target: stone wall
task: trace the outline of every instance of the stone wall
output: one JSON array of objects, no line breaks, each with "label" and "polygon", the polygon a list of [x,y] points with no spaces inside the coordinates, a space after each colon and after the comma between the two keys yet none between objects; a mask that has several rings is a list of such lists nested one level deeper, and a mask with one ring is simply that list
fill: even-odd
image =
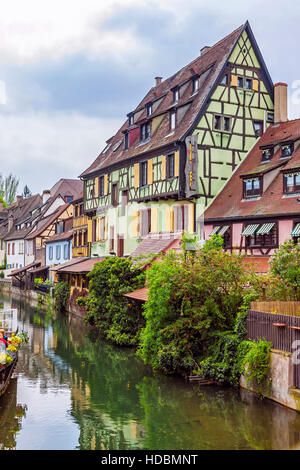
[{"label": "stone wall", "polygon": [[[266,397],[292,409],[300,411],[300,390],[293,387],[293,372],[292,353],[271,349],[271,374],[272,382],[271,391]],[[241,387],[253,392],[256,392],[255,388],[248,386],[244,376],[241,376],[240,383]]]}]

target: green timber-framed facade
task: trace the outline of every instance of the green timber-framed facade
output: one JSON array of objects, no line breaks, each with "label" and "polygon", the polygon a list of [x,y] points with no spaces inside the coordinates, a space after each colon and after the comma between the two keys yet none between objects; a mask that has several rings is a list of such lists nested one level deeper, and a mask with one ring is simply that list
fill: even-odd
[{"label": "green timber-framed facade", "polygon": [[145,236],[150,233],[191,232],[199,232],[199,225],[202,214],[219,192],[274,117],[273,84],[248,22],[210,48],[206,47],[198,58],[164,81],[156,76],[156,86],[151,89],[115,135],[107,141],[106,147],[87,170],[81,174],[84,184],[84,212],[94,219],[90,226],[91,256],[102,256],[114,253],[119,256],[130,255]]}]

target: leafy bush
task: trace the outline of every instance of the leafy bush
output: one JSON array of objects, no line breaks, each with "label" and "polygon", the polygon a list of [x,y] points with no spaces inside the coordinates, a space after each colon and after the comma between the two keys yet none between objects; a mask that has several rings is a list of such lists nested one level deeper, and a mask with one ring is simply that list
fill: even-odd
[{"label": "leafy bush", "polygon": [[[146,325],[142,332],[138,353],[146,363],[151,364],[153,368],[168,373],[183,371],[189,372],[193,369],[199,369],[199,363],[210,355],[211,349],[221,337],[216,338],[216,333],[225,335],[229,332],[233,335],[237,317],[245,295],[254,297],[256,286],[252,281],[255,276],[251,272],[246,272],[242,262],[243,255],[225,253],[221,248],[220,237],[212,237],[201,250],[191,255],[172,252],[167,253],[160,262],[155,262],[147,272],[148,301],[145,303],[144,310]],[[242,341],[237,337],[236,344]],[[225,346],[221,340],[220,347]]]},{"label": "leafy bush", "polygon": [[70,288],[68,283],[66,282],[59,282],[55,285],[54,298],[54,307],[56,311],[61,312],[65,311],[67,306],[70,294]]},{"label": "leafy bush", "polygon": [[267,288],[266,292],[267,298],[281,300],[300,301],[300,243],[295,244],[292,240],[288,240],[277,249],[271,258],[270,263],[270,275],[267,281]]},{"label": "leafy bush", "polygon": [[77,299],[77,304],[85,307],[87,314],[85,318],[86,322],[91,325],[95,325],[104,336],[111,341],[119,345],[137,345],[141,329],[144,325],[144,319],[142,315],[140,306],[126,298],[123,294],[135,290],[144,286],[145,280],[145,272],[139,267],[134,265],[132,260],[126,258],[112,257],[108,257],[99,263],[96,263],[93,269],[88,275],[89,279],[89,293],[87,297],[82,297]]},{"label": "leafy bush", "polygon": [[4,272],[2,271],[0,271],[0,278],[2,278],[2,280],[5,276],[4,277]]},{"label": "leafy bush", "polygon": [[263,396],[269,391],[270,385],[269,370],[270,372],[270,351],[272,344],[264,340],[260,340],[256,342],[252,341],[245,342],[248,346],[248,350],[243,359],[242,365],[246,381],[250,386],[252,385],[259,394]]}]

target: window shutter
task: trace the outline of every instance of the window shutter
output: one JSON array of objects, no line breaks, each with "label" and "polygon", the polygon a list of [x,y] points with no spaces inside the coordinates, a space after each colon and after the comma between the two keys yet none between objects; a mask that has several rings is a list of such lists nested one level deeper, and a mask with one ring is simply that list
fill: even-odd
[{"label": "window shutter", "polygon": [[179,155],[179,151],[176,151],[174,157],[174,176],[177,177],[179,176],[179,160],[180,162]]},{"label": "window shutter", "polygon": [[252,86],[253,90],[258,91],[259,89],[259,81],[257,79],[253,79]]},{"label": "window shutter", "polygon": [[194,233],[194,205],[192,204],[191,203],[188,207],[188,230],[190,233]]},{"label": "window shutter", "polygon": [[108,174],[105,174],[104,177],[104,195],[107,195],[108,193]]},{"label": "window shutter", "polygon": [[158,207],[152,207],[151,210],[151,232],[158,232]]},{"label": "window shutter", "polygon": [[166,220],[165,231],[168,232],[173,232],[174,230],[174,211],[172,207],[168,206],[166,208]]},{"label": "window shutter", "polygon": [[139,231],[139,211],[134,211],[132,217],[132,237],[138,237]]},{"label": "window shutter", "polygon": [[161,179],[164,180],[166,179],[166,156],[164,155],[162,156],[161,173]]},{"label": "window shutter", "polygon": [[148,184],[153,184],[153,161],[154,160],[150,159],[148,161]]},{"label": "window shutter", "polygon": [[110,226],[109,244],[109,249],[110,251],[114,251],[114,226]]},{"label": "window shutter", "polygon": [[98,198],[99,196],[99,177],[96,177],[95,180],[95,197]]},{"label": "window shutter", "polygon": [[134,166],[134,186],[135,188],[139,188],[140,184],[139,171],[140,166],[139,163],[135,163]]},{"label": "window shutter", "polygon": [[108,217],[104,217],[104,240],[107,240],[108,236]]},{"label": "window shutter", "polygon": [[233,86],[237,87],[238,83],[238,79],[237,75],[231,75],[231,86]]},{"label": "window shutter", "polygon": [[92,219],[88,219],[88,234],[87,239],[88,243],[91,243],[93,238],[92,236],[93,228],[93,223]]}]

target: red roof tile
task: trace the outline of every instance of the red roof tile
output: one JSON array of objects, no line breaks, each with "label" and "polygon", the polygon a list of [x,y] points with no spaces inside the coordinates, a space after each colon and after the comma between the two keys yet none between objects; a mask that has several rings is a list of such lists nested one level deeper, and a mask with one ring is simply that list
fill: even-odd
[{"label": "red roof tile", "polygon": [[[96,159],[80,176],[84,177],[96,171],[104,169],[112,165],[129,159],[137,155],[145,154],[154,150],[160,148],[184,138],[185,134],[189,131],[203,106],[205,105],[213,86],[226,63],[231,52],[237,40],[245,27],[249,27],[247,23],[238,28],[213,46],[203,55],[199,56],[172,76],[151,89],[134,111],[135,115],[135,125],[129,128],[128,119],[115,135],[108,140],[110,147],[106,152],[102,152]],[[145,106],[149,102],[153,102],[153,112],[150,119],[162,115],[163,120],[147,143],[141,144],[139,140],[137,130],[134,141],[126,151],[124,147],[124,131],[132,131],[147,119]],[[173,108],[173,88],[187,84],[175,108],[186,106],[188,108],[172,134],[169,128],[169,110]],[[200,82],[199,92],[192,94],[192,78],[195,72],[200,75]],[[136,112],[140,112],[137,119]],[[159,106],[155,109],[155,103]]]},{"label": "red roof tile", "polygon": [[144,288],[139,289],[123,295],[129,298],[134,298],[132,299],[143,301],[147,301],[148,297],[148,293],[149,289],[148,290],[145,286]]},{"label": "red roof tile", "polygon": [[[297,200],[298,196],[292,197],[284,197],[283,192],[283,171],[297,167],[300,159],[300,119],[270,125],[264,134],[258,141],[231,177],[223,189],[213,201],[204,214],[205,222],[210,219],[239,218],[250,216],[269,216],[281,214],[295,214],[300,212],[300,206]],[[268,187],[260,198],[253,200],[242,200],[242,181],[241,176],[250,175],[259,168],[264,167],[261,163],[262,151],[260,147],[274,144],[276,143],[274,155],[270,163],[266,163],[266,167],[269,165],[282,164]],[[290,140],[295,142],[295,149],[291,157],[283,159],[281,157],[281,151],[279,142]]]}]

